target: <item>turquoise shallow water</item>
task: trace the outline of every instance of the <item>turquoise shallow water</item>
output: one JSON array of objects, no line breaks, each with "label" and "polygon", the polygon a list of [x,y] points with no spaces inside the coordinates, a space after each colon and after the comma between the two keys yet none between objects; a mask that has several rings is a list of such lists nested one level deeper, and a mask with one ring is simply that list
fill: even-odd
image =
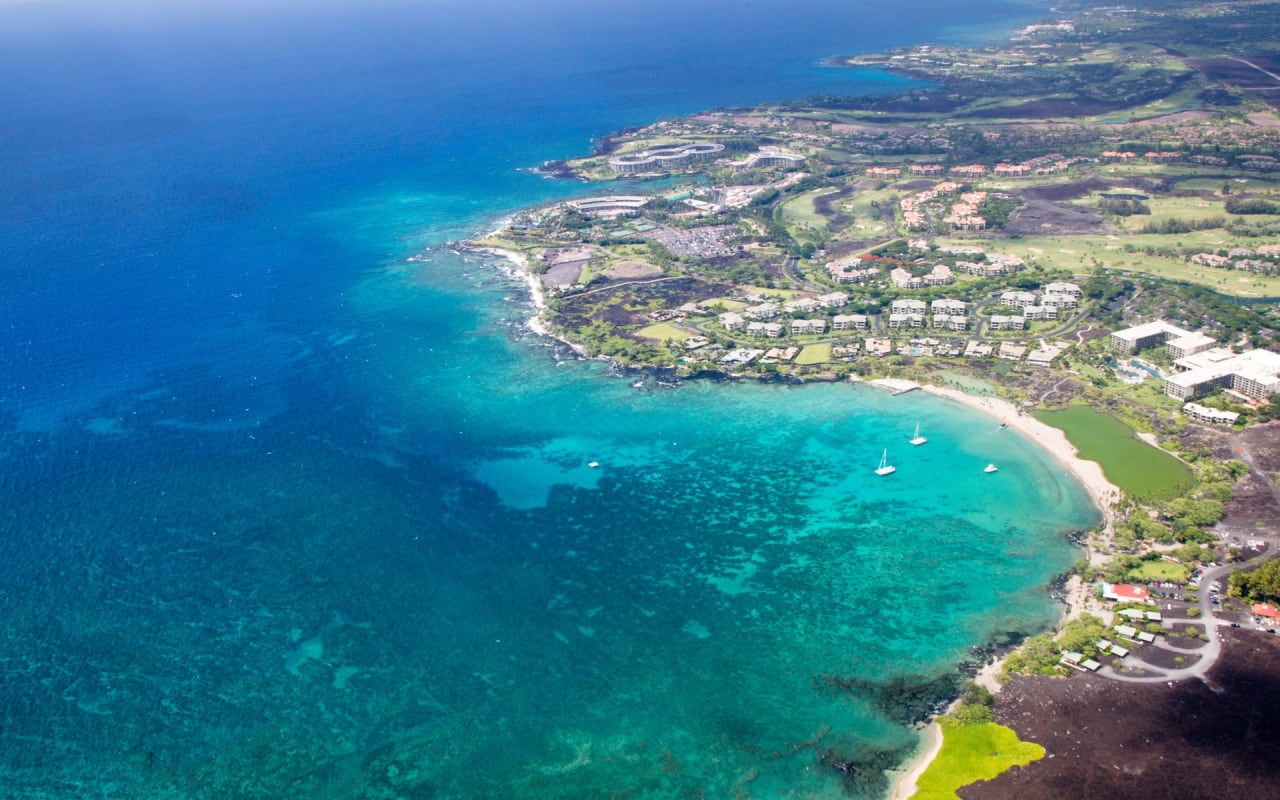
[{"label": "turquoise shallow water", "polygon": [[[956,664],[979,645],[1046,628],[1057,616],[1046,585],[1074,556],[1063,534],[1095,520],[1084,493],[1041,453],[988,419],[921,394],[893,398],[867,387],[691,383],[671,389],[582,360],[523,328],[531,307],[522,287],[495,266],[435,246],[487,227],[520,206],[582,191],[517,169],[583,149],[590,135],[703,105],[901,85],[816,67],[822,56],[1012,19],[1025,11],[939,2],[928,32],[885,11],[814,0],[774,20],[768,7],[706,3],[678,30],[653,22],[613,30],[610,16],[571,2],[496,26],[491,3],[315,7],[105,16],[78,2],[19,4],[0,8],[0,166],[0,320],[0,787],[15,797],[476,797],[873,797],[916,739],[908,724],[948,692]],[[885,447],[899,469],[890,479],[871,474]],[[917,421],[931,441],[920,449],[905,444]],[[430,246],[429,263],[405,260]]]}]

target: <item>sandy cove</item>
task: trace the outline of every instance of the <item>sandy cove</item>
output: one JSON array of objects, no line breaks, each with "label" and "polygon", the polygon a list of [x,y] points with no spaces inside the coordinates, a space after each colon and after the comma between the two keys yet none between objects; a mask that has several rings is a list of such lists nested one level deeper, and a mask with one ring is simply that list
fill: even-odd
[{"label": "sandy cove", "polygon": [[535,333],[553,338],[564,343],[580,355],[584,356],[588,355],[584,348],[553,333],[544,320],[543,313],[547,306],[544,287],[539,276],[530,268],[528,258],[523,254],[512,250],[490,246],[469,245],[466,249],[470,251],[494,256],[510,264],[509,274],[524,281],[528,287],[536,312],[527,321],[528,327]]},{"label": "sandy cove", "polygon": [[922,730],[922,742],[913,759],[904,766],[904,771],[892,780],[891,800],[906,800],[917,792],[917,782],[924,772],[941,750],[943,739],[942,727],[934,720]]},{"label": "sandy cove", "polygon": [[[1121,491],[1108,481],[1098,463],[1080,459],[1076,450],[1062,431],[1041,422],[1013,403],[999,398],[973,396],[956,389],[925,385],[917,387],[924,392],[951,400],[988,415],[1035,442],[1049,453],[1081,482],[1102,514],[1108,530],[1112,523],[1112,505],[1121,498]],[[487,246],[473,246],[467,249],[501,258],[511,265],[511,273],[527,283],[536,311],[527,323],[533,332],[563,341],[581,355],[587,355],[581,347],[552,333],[541,316],[546,304],[544,288],[539,277],[530,269],[527,257],[516,251]],[[941,726],[932,720],[922,731],[922,743],[916,754],[891,780],[890,800],[906,800],[916,793],[918,779],[942,750],[943,738]],[[1067,585],[1066,620],[1085,612],[1092,599],[1087,586],[1076,576]],[[998,692],[1000,687],[995,678],[1003,668],[1003,659],[997,659],[983,668],[974,680],[994,692]],[[1090,560],[1095,563],[1105,563],[1104,557],[1090,549]]]}]

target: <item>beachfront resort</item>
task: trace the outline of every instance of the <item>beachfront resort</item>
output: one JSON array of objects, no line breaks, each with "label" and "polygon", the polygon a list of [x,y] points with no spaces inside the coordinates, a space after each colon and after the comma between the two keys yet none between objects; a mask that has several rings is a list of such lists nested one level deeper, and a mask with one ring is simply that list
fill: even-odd
[{"label": "beachfront resort", "polygon": [[[615,134],[597,152],[556,166],[561,172],[597,182],[641,176],[665,179],[650,194],[607,195],[532,209],[473,246],[496,249],[521,266],[538,299],[540,324],[580,352],[665,381],[748,378],[790,382],[863,380],[896,392],[916,386],[970,405],[1048,449],[1088,487],[1103,516],[1096,530],[1081,533],[1086,554],[1063,589],[1070,612],[1062,629],[1034,636],[978,680],[993,690],[1009,679],[1016,689],[993,702],[974,692],[934,732],[958,736],[956,720],[1025,727],[1034,697],[1059,693],[1033,678],[1158,686],[1217,679],[1221,657],[1245,658],[1229,644],[1278,630],[1280,599],[1246,578],[1280,545],[1280,433],[1280,311],[1280,124],[1267,53],[1241,59],[1240,26],[1175,12],[1089,10],[1025,29],[1000,48],[922,47],[837,60],[935,83],[903,96],[706,112]],[[1149,43],[1180,35],[1223,53],[1193,58]],[[899,781],[899,797],[934,779],[923,766]],[[891,483],[896,470],[885,452],[876,473]],[[1262,27],[1258,9],[1232,9]]]}]

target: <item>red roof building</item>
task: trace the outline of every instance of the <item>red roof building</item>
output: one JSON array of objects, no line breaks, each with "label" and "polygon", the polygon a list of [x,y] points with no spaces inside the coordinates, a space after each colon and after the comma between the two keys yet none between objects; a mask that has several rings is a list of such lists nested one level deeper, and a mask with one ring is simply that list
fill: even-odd
[{"label": "red roof building", "polygon": [[1149,592],[1144,586],[1102,583],[1103,598],[1110,600],[1122,602],[1135,602],[1147,604],[1153,604]]},{"label": "red roof building", "polygon": [[1280,621],[1280,610],[1269,604],[1260,604],[1253,604],[1252,611],[1255,617],[1269,619],[1273,621]]}]

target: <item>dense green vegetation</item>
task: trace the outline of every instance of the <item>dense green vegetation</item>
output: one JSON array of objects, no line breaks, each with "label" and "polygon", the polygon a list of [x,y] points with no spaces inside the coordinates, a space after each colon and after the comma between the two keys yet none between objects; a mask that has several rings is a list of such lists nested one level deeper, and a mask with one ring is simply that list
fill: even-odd
[{"label": "dense green vegetation", "polygon": [[1280,603],[1280,557],[1272,557],[1256,569],[1249,571],[1236,571],[1231,574],[1229,580],[1229,593],[1254,602]]},{"label": "dense green vegetation", "polygon": [[1074,405],[1061,410],[1033,412],[1038,419],[1063,431],[1071,443],[1078,449],[1080,457],[1097,462],[1110,481],[1132,498],[1150,500],[1172,498],[1186,491],[1193,483],[1191,470],[1172,456],[1139,440],[1131,428],[1110,416],[1085,405]]}]

